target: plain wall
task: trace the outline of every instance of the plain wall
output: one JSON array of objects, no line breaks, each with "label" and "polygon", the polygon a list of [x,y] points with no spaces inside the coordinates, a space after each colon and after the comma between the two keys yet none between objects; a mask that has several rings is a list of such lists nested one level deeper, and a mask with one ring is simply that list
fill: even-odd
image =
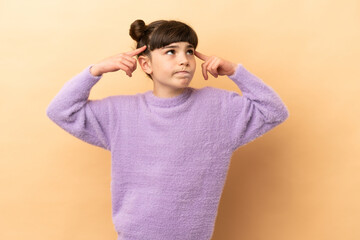
[{"label": "plain wall", "polygon": [[[46,115],[46,107],[65,83],[89,65],[116,54],[134,49],[134,42],[128,34],[130,24],[139,17],[147,23],[160,19],[172,19],[184,21],[195,29],[199,38],[198,50],[209,55],[214,55],[242,64],[276,91],[288,107],[290,115],[285,122],[256,140],[236,150],[233,155],[216,222],[213,240],[360,240],[360,176],[359,124],[360,116],[359,98],[360,86],[359,54],[360,46],[360,2],[356,0],[300,1],[295,2],[282,0],[222,1],[133,1],[97,0],[90,1],[46,0],[21,1],[17,0],[1,0],[0,5],[0,61],[1,69],[0,92],[0,191],[0,240],[29,239],[75,240],[117,239],[111,216],[110,173],[111,156],[109,152],[76,139],[49,120]],[[90,99],[96,99],[118,94],[134,94],[152,89],[152,83],[139,66],[131,79],[123,72],[106,73],[91,91]],[[200,69],[201,62],[197,60],[197,70],[190,86],[197,88],[212,86],[242,93],[228,77],[222,77],[203,80]]]}]

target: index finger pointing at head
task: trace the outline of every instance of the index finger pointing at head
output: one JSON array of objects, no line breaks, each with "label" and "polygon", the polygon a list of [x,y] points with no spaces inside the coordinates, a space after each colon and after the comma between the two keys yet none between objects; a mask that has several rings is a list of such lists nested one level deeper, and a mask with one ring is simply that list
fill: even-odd
[{"label": "index finger pointing at head", "polygon": [[209,57],[197,51],[195,51],[195,55],[199,58],[204,61],[207,61],[205,60]]},{"label": "index finger pointing at head", "polygon": [[132,51],[126,53],[129,54],[131,56],[135,56],[142,52],[146,49],[147,46],[145,45]]}]

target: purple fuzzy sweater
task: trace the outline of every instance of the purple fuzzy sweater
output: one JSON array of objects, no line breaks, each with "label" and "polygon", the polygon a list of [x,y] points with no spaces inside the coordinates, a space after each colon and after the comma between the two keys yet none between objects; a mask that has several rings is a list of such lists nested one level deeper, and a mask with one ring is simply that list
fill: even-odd
[{"label": "purple fuzzy sweater", "polygon": [[99,100],[88,100],[91,89],[102,76],[95,77],[89,73],[90,65],[66,83],[47,108],[48,117],[66,131],[84,141],[111,151],[111,185],[113,222],[118,235],[118,240],[209,240],[212,236],[219,203],[232,154],[237,148],[252,141],[286,120],[289,114],[287,108],[274,90],[244,68],[242,64],[238,64],[236,72],[229,77],[240,89],[243,94],[207,86],[200,89],[189,87],[181,94],[171,98],[159,98],[150,91],[133,95],[124,95],[112,96]]}]

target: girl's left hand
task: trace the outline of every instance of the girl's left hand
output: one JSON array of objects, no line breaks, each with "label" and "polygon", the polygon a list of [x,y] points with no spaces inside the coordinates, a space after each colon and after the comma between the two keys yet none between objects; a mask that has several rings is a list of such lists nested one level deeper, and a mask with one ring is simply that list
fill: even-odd
[{"label": "girl's left hand", "polygon": [[202,72],[205,79],[206,81],[208,78],[207,72],[208,72],[216,78],[219,76],[226,75],[230,76],[230,75],[234,74],[237,67],[237,64],[220,58],[215,56],[207,56],[197,51],[195,51],[195,56],[204,61],[201,66],[202,66]]}]

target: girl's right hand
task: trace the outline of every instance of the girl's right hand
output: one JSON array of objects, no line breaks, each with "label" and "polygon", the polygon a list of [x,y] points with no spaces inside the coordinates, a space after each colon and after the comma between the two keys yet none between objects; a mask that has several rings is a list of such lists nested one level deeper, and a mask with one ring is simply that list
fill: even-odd
[{"label": "girl's right hand", "polygon": [[130,77],[132,77],[132,71],[133,73],[136,69],[137,65],[137,60],[133,57],[142,52],[146,49],[146,45],[142,47],[125,53],[121,53],[107,58],[93,65],[90,69],[90,73],[95,76],[99,76],[103,74],[108,72],[112,72],[120,70],[120,69],[126,72],[126,74]]}]

